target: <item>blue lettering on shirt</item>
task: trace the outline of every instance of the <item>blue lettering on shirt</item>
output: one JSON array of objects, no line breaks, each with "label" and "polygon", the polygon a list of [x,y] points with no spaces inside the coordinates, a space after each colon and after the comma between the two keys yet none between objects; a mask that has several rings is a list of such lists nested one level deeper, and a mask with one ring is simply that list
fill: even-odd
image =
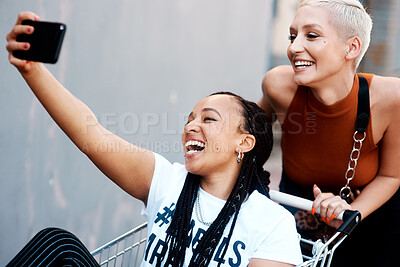
[{"label": "blue lettering on shirt", "polygon": [[[161,262],[161,261],[158,260],[163,257],[165,254],[167,250],[167,244],[163,241],[159,239],[154,249],[151,257],[149,263],[152,264],[153,264],[155,258],[157,258],[157,265],[155,266],[160,266]],[[161,247],[161,252],[160,250]]]},{"label": "blue lettering on shirt", "polygon": [[[241,249],[244,250],[246,246],[242,241],[236,241],[233,245],[233,251],[236,257],[236,261],[234,262],[235,259],[231,258],[228,259],[229,266],[236,267],[241,265],[241,255],[239,249],[238,251],[238,246],[241,246]],[[218,263],[221,262],[221,264],[225,264],[225,260],[221,258],[223,250],[225,249],[227,242],[227,238],[225,237],[224,236],[223,240],[217,249],[213,260]]]},{"label": "blue lettering on shirt", "polygon": [[147,248],[146,248],[144,260],[147,261],[148,254],[151,246],[157,236],[153,233],[152,233],[147,240]]},{"label": "blue lettering on shirt", "polygon": [[188,235],[188,239],[187,248],[189,248],[192,241],[193,235],[193,230],[195,225],[195,221],[192,219],[191,221],[189,234]]},{"label": "blue lettering on shirt", "polygon": [[235,256],[236,254],[237,259],[236,263],[234,263],[232,258],[229,258],[229,265],[233,267],[237,267],[241,265],[241,255],[238,249],[239,244],[240,245],[242,250],[243,250],[247,247],[246,246],[242,241],[236,241],[233,245],[233,249]]},{"label": "blue lettering on shirt", "polygon": [[223,250],[226,245],[227,241],[227,239],[228,238],[224,237],[221,243],[217,249],[213,260],[219,263],[221,260],[221,264],[224,264],[226,260],[222,259],[221,258]]},{"label": "blue lettering on shirt", "polygon": [[199,228],[194,238],[193,237],[192,246],[192,251],[194,252],[195,249],[202,236],[203,236],[206,231],[204,229],[200,228]]},{"label": "blue lettering on shirt", "polygon": [[[156,224],[161,221],[159,227],[161,227],[165,224],[169,224],[170,222],[168,219],[172,216],[175,210],[175,204],[176,203],[172,203],[169,208],[166,205],[163,209],[164,211],[165,212],[161,214],[160,212],[157,213],[157,217],[155,221],[154,220],[155,224]],[[172,209],[173,207],[174,209]]]},{"label": "blue lettering on shirt", "polygon": [[[148,263],[153,265],[153,262],[156,261],[156,266],[160,266],[160,259],[164,257],[167,251],[168,247],[167,243],[163,240],[159,239],[155,233],[151,233],[147,241],[147,245],[144,257],[144,261],[148,262]],[[246,246],[244,242],[240,241],[239,240],[233,243],[232,247],[235,258],[230,258],[226,260],[221,258],[222,254],[227,243],[227,237],[224,237],[216,249],[215,255],[212,261],[223,264],[227,263],[233,267],[241,265],[241,252],[245,250]],[[192,218],[190,225],[190,229],[188,235],[188,240],[187,247],[189,248],[192,243],[192,251],[194,251],[202,237],[205,233],[207,231],[199,227],[196,233],[194,233],[195,222]],[[166,206],[163,208],[164,212],[162,213],[158,212],[154,223],[160,227],[170,224],[170,219],[174,213],[175,209],[175,203],[173,203],[168,207]]]}]

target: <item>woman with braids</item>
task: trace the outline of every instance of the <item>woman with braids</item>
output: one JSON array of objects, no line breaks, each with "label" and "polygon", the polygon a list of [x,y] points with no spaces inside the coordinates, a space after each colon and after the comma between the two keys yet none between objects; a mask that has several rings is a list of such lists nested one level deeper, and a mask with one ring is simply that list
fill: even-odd
[{"label": "woman with braids", "polygon": [[[148,217],[148,240],[142,266],[287,266],[302,263],[294,219],[291,214],[268,198],[269,173],[262,169],[272,150],[271,125],[264,111],[255,104],[230,93],[216,93],[200,101],[190,114],[182,136],[182,142],[185,152],[185,165],[170,163],[160,155],[135,146],[104,129],[97,121],[91,110],[61,85],[41,63],[24,61],[13,57],[12,51],[29,49],[29,44],[16,41],[17,36],[23,33],[30,34],[35,29],[20,24],[24,19],[39,20],[32,12],[19,13],[16,25],[7,36],[10,63],[15,65],[34,93],[55,121],[80,150],[84,152],[101,171],[124,190],[145,204],[143,212]],[[44,230],[34,237],[11,262],[9,266],[73,265],[96,266],[96,262],[76,237],[64,230],[51,228]],[[121,148],[118,152],[95,149],[99,143]]]},{"label": "woman with braids", "polygon": [[[314,200],[314,209],[321,208],[321,217],[304,227],[305,223],[297,225],[306,233],[321,233],[321,237],[331,227],[336,228],[342,223],[334,218],[345,209],[361,211],[362,220],[353,233],[338,248],[333,259],[333,266],[398,266],[400,246],[400,166],[399,162],[400,154],[400,79],[369,74],[357,74],[357,68],[369,45],[372,26],[372,19],[358,0],[302,0],[289,30],[289,43],[287,51],[291,66],[280,66],[268,72],[263,81],[264,98],[259,103],[271,118],[275,116],[282,126],[282,136],[281,143],[283,159],[283,172],[279,190]],[[295,216],[300,223],[315,217],[298,212]]]}]

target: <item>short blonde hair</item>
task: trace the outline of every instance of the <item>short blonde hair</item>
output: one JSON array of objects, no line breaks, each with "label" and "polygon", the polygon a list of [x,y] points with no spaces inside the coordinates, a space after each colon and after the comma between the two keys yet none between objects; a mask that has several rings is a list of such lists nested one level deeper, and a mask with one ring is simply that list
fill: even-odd
[{"label": "short blonde hair", "polygon": [[303,6],[312,6],[325,8],[331,15],[332,22],[337,29],[340,37],[346,40],[357,35],[361,40],[362,44],[360,54],[355,60],[355,65],[357,68],[369,46],[370,42],[373,21],[371,17],[366,11],[363,5],[357,0],[302,0],[299,6],[299,8]]}]

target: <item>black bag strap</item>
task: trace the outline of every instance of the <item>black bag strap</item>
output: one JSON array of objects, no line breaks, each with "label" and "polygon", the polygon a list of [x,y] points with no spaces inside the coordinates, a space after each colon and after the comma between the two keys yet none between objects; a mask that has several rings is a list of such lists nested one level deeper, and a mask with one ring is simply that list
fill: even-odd
[{"label": "black bag strap", "polygon": [[[348,202],[353,200],[353,196],[352,191],[349,185],[351,180],[355,177],[355,169],[357,165],[357,160],[359,159],[361,147],[364,140],[366,136],[365,132],[367,128],[369,122],[370,116],[369,117],[370,111],[369,88],[367,80],[362,76],[358,74],[359,84],[358,100],[357,111],[357,116],[355,124],[355,132],[353,136],[354,143],[353,148],[350,154],[350,159],[347,170],[345,174],[346,185],[340,189],[339,195]],[[357,133],[362,133],[362,136],[357,136]]]},{"label": "black bag strap", "polygon": [[362,75],[358,75],[359,81],[358,103],[357,109],[356,130],[357,131],[361,132],[365,132],[369,122],[370,114],[370,105],[369,92],[369,88],[367,80]]}]

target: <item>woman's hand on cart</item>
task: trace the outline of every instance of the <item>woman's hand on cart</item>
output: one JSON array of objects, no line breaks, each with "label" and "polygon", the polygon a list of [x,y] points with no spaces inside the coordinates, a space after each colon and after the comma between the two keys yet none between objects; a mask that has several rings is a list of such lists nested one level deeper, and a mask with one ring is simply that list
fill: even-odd
[{"label": "woman's hand on cart", "polygon": [[332,227],[337,228],[341,227],[342,221],[335,218],[339,217],[337,216],[346,210],[354,210],[350,204],[349,204],[339,196],[331,193],[323,193],[317,185],[314,185],[313,191],[315,199],[313,203],[312,210],[312,215],[318,210],[322,220],[326,223]]},{"label": "woman's hand on cart", "polygon": [[[361,215],[359,211],[352,209],[350,205],[346,203],[347,206],[343,207],[350,207],[350,209],[335,209],[332,214],[335,214],[334,218],[329,220],[329,224],[333,227],[337,228],[338,232],[345,234],[346,236],[350,234],[358,224],[361,220]],[[315,201],[314,202],[310,200],[292,195],[281,192],[274,190],[270,190],[270,194],[271,200],[275,201],[284,205],[290,206],[295,208],[309,211],[320,214],[321,205],[314,207]],[[323,195],[319,198],[325,200],[324,196],[330,198],[334,195],[327,193],[327,195]],[[318,187],[317,193],[323,194]],[[339,211],[339,214],[334,213]],[[325,211],[325,217],[326,215],[326,209]]]}]

